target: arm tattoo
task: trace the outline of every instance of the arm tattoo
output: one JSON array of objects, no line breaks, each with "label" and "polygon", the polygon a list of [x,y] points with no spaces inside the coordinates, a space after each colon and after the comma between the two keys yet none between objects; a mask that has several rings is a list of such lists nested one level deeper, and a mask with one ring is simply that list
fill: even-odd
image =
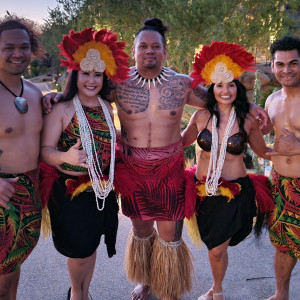
[{"label": "arm tattoo", "polygon": [[117,93],[116,91],[117,98],[117,102],[121,109],[129,114],[133,114],[145,111],[148,108],[150,95],[149,90],[143,87],[143,88],[137,86],[126,84],[122,84],[117,87]]},{"label": "arm tattoo", "polygon": [[205,92],[199,85],[197,88],[193,90],[195,96],[206,102],[207,102],[207,92]]},{"label": "arm tattoo", "polygon": [[182,106],[184,102],[187,86],[187,85],[184,79],[179,77],[180,76],[173,76],[168,83],[165,84],[159,88],[160,92],[160,96],[158,109],[163,110],[167,110],[174,109],[178,108]]}]

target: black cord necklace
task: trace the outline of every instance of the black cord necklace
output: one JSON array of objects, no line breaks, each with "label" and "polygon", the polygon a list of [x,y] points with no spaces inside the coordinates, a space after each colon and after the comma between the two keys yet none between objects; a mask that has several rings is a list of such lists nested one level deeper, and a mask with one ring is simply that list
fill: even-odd
[{"label": "black cord necklace", "polygon": [[22,114],[23,114],[27,113],[28,109],[28,104],[26,99],[22,97],[24,88],[23,84],[23,80],[21,78],[21,91],[20,96],[18,96],[13,92],[0,80],[0,84],[8,91],[13,95],[15,96],[15,98],[14,103],[17,110]]}]

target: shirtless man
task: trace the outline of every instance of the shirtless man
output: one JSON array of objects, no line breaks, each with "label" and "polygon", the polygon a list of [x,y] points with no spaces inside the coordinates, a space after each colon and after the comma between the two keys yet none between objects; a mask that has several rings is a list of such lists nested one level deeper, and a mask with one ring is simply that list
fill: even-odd
[{"label": "shirtless man", "polygon": [[27,27],[18,21],[12,19],[0,24],[0,141],[0,238],[0,300],[16,300],[17,289],[20,273],[20,266],[32,251],[38,241],[40,229],[41,209],[38,194],[38,164],[40,137],[40,133],[42,126],[41,93],[38,88],[29,82],[21,78],[31,59],[31,55],[38,50],[37,39]]},{"label": "shirtless man", "polygon": [[300,157],[300,121],[299,117],[300,111],[300,39],[292,37],[284,37],[283,39],[275,41],[271,46],[272,64],[272,68],[277,80],[282,84],[282,89],[270,95],[266,102],[266,109],[268,113],[275,131],[275,135],[274,152],[269,153],[272,157],[273,169],[270,176],[272,184],[272,193],[274,197],[275,207],[269,218],[269,224],[270,237],[272,244],[276,247],[274,260],[276,279],[276,292],[269,300],[289,300],[289,284],[292,271],[300,257]]},{"label": "shirtless man", "polygon": [[[121,159],[116,163],[115,180],[115,187],[122,197],[122,212],[132,220],[133,230],[128,239],[125,261],[126,275],[129,280],[139,283],[132,293],[132,300],[146,300],[151,292],[160,299],[178,299],[186,292],[191,289],[191,271],[192,267],[189,252],[181,237],[184,215],[184,159],[180,129],[181,120],[185,104],[204,108],[206,104],[206,90],[200,86],[196,90],[192,89],[190,84],[192,80],[189,76],[177,73],[168,68],[163,67],[167,55],[165,35],[167,29],[159,19],[154,18],[146,21],[145,26],[138,31],[135,38],[132,52],[136,65],[130,69],[130,78],[125,83],[121,83],[116,86],[113,99],[117,106],[121,127],[121,137],[118,143],[118,153]],[[51,110],[51,106],[44,105],[44,109],[48,114]],[[153,222],[157,222],[157,235]],[[50,94],[47,99],[56,96]]]}]

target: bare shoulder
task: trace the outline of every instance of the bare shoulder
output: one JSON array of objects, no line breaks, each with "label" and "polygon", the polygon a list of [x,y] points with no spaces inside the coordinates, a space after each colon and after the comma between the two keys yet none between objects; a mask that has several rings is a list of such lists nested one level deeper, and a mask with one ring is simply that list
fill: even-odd
[{"label": "bare shoulder", "polygon": [[40,89],[34,84],[28,80],[24,80],[23,78],[24,88],[24,92],[27,93],[31,93],[29,94],[35,98],[36,97],[40,99],[41,99],[42,95],[42,93]]},{"label": "bare shoulder", "polygon": [[208,120],[210,117],[210,112],[206,109],[200,109],[195,112],[190,120],[197,124],[201,129],[202,125],[204,125],[205,127]]},{"label": "bare shoulder", "polygon": [[258,120],[253,116],[252,116],[249,112],[246,116],[244,123],[245,121],[245,127],[248,127],[252,129],[257,127],[258,129],[259,127],[259,120]]},{"label": "bare shoulder", "polygon": [[265,108],[268,109],[269,106],[274,104],[276,102],[280,101],[282,92],[282,89],[281,89],[277,91],[268,96],[268,97],[265,104]]}]

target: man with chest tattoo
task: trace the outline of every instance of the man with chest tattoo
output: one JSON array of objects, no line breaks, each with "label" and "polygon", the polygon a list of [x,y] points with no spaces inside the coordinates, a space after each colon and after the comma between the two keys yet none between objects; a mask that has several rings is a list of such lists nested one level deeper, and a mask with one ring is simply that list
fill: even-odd
[{"label": "man with chest tattoo", "polygon": [[[121,125],[121,136],[118,142],[117,154],[119,158],[116,164],[115,179],[115,187],[117,192],[121,194],[123,213],[131,219],[133,228],[128,240],[125,261],[126,277],[131,281],[139,283],[132,293],[132,300],[146,300],[151,292],[160,299],[179,299],[185,293],[191,289],[192,284],[191,279],[192,265],[189,251],[181,238],[184,215],[184,156],[180,131],[181,120],[185,103],[200,108],[206,106],[206,89],[200,86],[195,90],[191,88],[191,79],[188,75],[179,74],[170,69],[163,66],[167,55],[165,34],[168,28],[158,19],[154,18],[146,21],[135,37],[132,53],[136,64],[130,71],[130,77],[125,83],[121,83],[115,86],[113,98],[116,104]],[[43,105],[46,113],[51,112],[51,106]],[[55,99],[55,95],[51,94],[44,99]],[[157,223],[157,234],[153,222]],[[262,117],[266,119],[266,114]]]},{"label": "man with chest tattoo", "polygon": [[300,121],[299,117],[300,111],[300,39],[292,37],[284,37],[283,39],[275,41],[271,46],[272,64],[272,68],[277,80],[282,84],[282,89],[270,95],[266,102],[266,109],[268,113],[275,131],[275,135],[274,152],[268,154],[272,155],[273,168],[270,175],[270,180],[272,184],[272,192],[274,199],[275,207],[269,218],[268,222],[271,242],[276,247],[275,254],[276,293],[269,300],[289,300],[289,286],[291,274],[293,269],[300,257],[300,171],[299,167],[300,163]]},{"label": "man with chest tattoo", "polygon": [[31,252],[37,243],[40,231],[41,209],[38,193],[38,163],[40,140],[40,135],[42,124],[41,93],[38,88],[21,77],[30,62],[32,53],[37,53],[39,47],[37,39],[33,32],[19,21],[12,19],[0,24],[0,101],[1,105],[0,114],[0,300],[14,300],[16,297],[21,265]]}]

